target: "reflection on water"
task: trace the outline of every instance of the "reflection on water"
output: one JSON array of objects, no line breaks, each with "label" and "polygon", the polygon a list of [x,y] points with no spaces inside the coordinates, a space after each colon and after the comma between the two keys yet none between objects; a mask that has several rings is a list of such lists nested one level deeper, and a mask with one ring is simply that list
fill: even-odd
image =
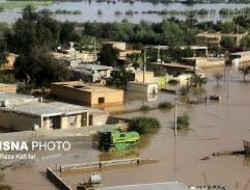
[{"label": "reflection on water", "polygon": [[250,156],[244,156],[243,163],[244,166],[250,166]]},{"label": "reflection on water", "polygon": [[[198,21],[210,21],[215,22],[219,20],[225,21],[232,20],[232,17],[221,17],[218,12],[222,8],[237,9],[245,8],[249,6],[249,4],[220,3],[212,4],[207,3],[199,4],[195,4],[191,6],[186,6],[185,4],[179,3],[162,4],[162,3],[157,4],[153,4],[149,2],[144,2],[136,1],[132,4],[120,1],[116,1],[116,4],[111,3],[109,4],[105,2],[99,3],[93,0],[90,4],[88,1],[80,1],[78,2],[57,2],[47,7],[45,7],[52,11],[55,11],[59,9],[66,9],[71,11],[80,10],[82,14],[78,15],[55,15],[55,18],[61,21],[65,21],[84,22],[88,21],[92,22],[96,21],[101,22],[112,22],[116,21],[119,22],[125,19],[129,20],[131,22],[138,23],[142,20],[153,22],[161,22],[165,18],[169,18],[174,15],[167,15],[163,16],[155,14],[142,14],[142,11],[160,11],[167,10],[186,11],[190,11],[200,9],[204,9],[209,11],[214,10],[212,14],[208,14],[208,16],[204,16],[198,17]],[[0,22],[14,22],[20,15],[20,9],[13,9],[9,10],[6,10],[0,13]],[[135,15],[126,15],[125,12],[129,10],[140,13]],[[180,14],[175,16],[179,19],[185,19],[187,16]],[[98,15],[98,10],[102,10],[102,15]],[[121,15],[116,15],[115,12],[121,12]],[[38,9],[45,9],[43,7]]]},{"label": "reflection on water", "polygon": [[[217,103],[200,104],[189,106],[179,106],[178,111],[179,115],[187,112],[190,117],[190,130],[183,133],[179,132],[177,137],[174,137],[174,133],[171,127],[174,119],[174,110],[168,111],[155,110],[146,112],[137,112],[120,115],[118,117],[131,118],[137,116],[148,116],[158,118],[161,123],[162,127],[159,131],[152,135],[151,134],[143,135],[138,149],[121,154],[120,153],[113,155],[106,153],[101,153],[97,150],[89,147],[84,147],[82,142],[73,146],[73,153],[80,156],[77,158],[69,158],[70,160],[61,158],[48,163],[45,161],[33,166],[29,168],[21,167],[6,174],[6,183],[12,184],[15,189],[21,189],[30,190],[34,188],[30,183],[31,179],[37,183],[49,185],[47,181],[39,175],[35,175],[44,170],[45,167],[49,166],[53,167],[57,162],[67,163],[86,162],[127,157],[137,157],[158,159],[159,163],[145,165],[138,167],[124,167],[120,168],[103,170],[99,171],[103,179],[102,184],[106,186],[173,181],[179,180],[188,185],[207,185],[204,183],[225,185],[232,189],[249,189],[248,180],[249,182],[249,157],[231,156],[225,156],[215,157],[205,160],[200,159],[211,156],[213,152],[242,150],[242,139],[250,140],[250,134],[249,128],[250,119],[249,115],[250,109],[250,83],[241,83],[242,77],[239,72],[231,72],[229,78],[229,91],[227,91],[227,82],[221,81],[220,86],[216,91],[222,98],[221,102]],[[67,175],[63,178],[69,185],[73,187],[85,177],[88,178],[90,173],[82,173]],[[213,78],[212,74],[208,74],[210,80],[204,87],[209,95],[215,92],[216,81]],[[167,101],[174,100],[175,95],[166,93],[159,96],[160,101]],[[44,187],[37,188],[40,190],[44,190]],[[229,92],[229,100],[227,98]],[[223,73],[223,70],[218,71]]]},{"label": "reflection on water", "polygon": [[100,153],[98,157],[99,157],[99,161],[118,160],[116,159],[118,159],[135,158],[140,157],[140,151],[139,147],[135,147],[131,148],[127,150],[120,151],[114,152],[110,152],[112,153],[106,152]]}]

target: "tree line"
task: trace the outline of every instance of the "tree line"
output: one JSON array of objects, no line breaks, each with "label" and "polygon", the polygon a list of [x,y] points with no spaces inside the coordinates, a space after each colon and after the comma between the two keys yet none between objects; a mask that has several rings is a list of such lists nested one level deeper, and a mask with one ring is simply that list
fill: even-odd
[{"label": "tree line", "polygon": [[[76,42],[80,51],[91,46],[94,38],[98,41],[105,39],[129,42],[133,43],[135,49],[143,49],[143,45],[147,44],[158,45],[165,45],[169,46],[171,51],[165,55],[164,60],[177,60],[182,56],[189,56],[193,53],[188,49],[184,54],[177,48],[181,45],[188,46],[195,45],[195,34],[206,31],[228,33],[234,32],[241,33],[250,30],[250,18],[240,17],[235,18],[233,22],[219,22],[215,23],[211,22],[206,22],[198,23],[196,19],[196,12],[188,12],[185,22],[173,18],[169,19],[165,19],[160,23],[153,23],[142,21],[138,24],[130,23],[125,20],[122,22],[106,23],[88,22],[84,23],[60,22],[51,17],[51,12],[47,10],[37,11],[33,6],[28,6],[23,9],[22,16],[10,27],[5,24],[0,24],[0,38],[3,43],[0,43],[0,60],[4,60],[4,55],[6,51],[15,53],[19,55],[14,66],[14,75],[17,80],[24,81],[37,86],[44,86],[48,85],[52,82],[66,80],[70,77],[68,70],[50,55],[50,52],[56,50],[58,46],[67,46],[68,42],[72,41]],[[234,41],[228,37],[227,39],[223,39],[221,45],[226,48],[235,46]],[[107,57],[107,51],[113,52],[117,56],[118,51],[103,49],[99,55],[99,60],[106,60],[103,58]],[[241,45],[246,48],[250,48],[250,37],[248,36],[243,40]],[[110,64],[115,64],[112,59]],[[151,54],[156,56],[156,53]]]}]

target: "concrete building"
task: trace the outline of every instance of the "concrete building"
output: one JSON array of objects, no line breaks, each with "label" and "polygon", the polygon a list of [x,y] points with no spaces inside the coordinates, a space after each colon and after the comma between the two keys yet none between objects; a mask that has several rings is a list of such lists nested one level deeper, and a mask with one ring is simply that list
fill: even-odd
[{"label": "concrete building", "polygon": [[239,46],[241,41],[244,37],[248,35],[248,32],[241,34],[236,34],[232,33],[224,34],[219,32],[215,33],[203,32],[204,33],[200,33],[195,36],[197,43],[202,45],[206,45],[211,48],[212,47],[218,47],[220,44],[222,38],[225,37],[231,37],[235,40],[236,46]]},{"label": "concrete building", "polygon": [[17,89],[16,84],[8,84],[0,83],[0,92],[17,93],[16,92]]},{"label": "concrete building", "polygon": [[17,131],[31,130],[46,129],[63,129],[77,127],[88,126],[88,111],[86,107],[69,104],[58,102],[54,102],[46,103],[38,102],[38,99],[31,96],[18,95],[16,94],[0,93],[1,106],[0,107],[0,127],[10,130]]},{"label": "concrete building", "polygon": [[94,108],[89,108],[88,106],[87,110],[88,108],[88,113],[89,117],[88,118],[89,126],[99,126],[104,125],[106,124],[109,117],[109,112],[105,111],[105,110]]},{"label": "concrete building", "polygon": [[82,79],[85,81],[92,82],[101,82],[102,80],[105,81],[106,79],[111,77],[111,71],[114,69],[111,67],[102,65],[92,64],[78,64],[74,66],[73,67],[72,65],[70,69],[73,71],[74,75],[74,77]]},{"label": "concrete building", "polygon": [[102,190],[142,190],[140,189],[147,190],[190,190],[190,188],[186,185],[182,183],[178,182],[163,182],[165,183],[160,183],[142,184],[131,185],[123,186],[118,186],[102,188]]},{"label": "concrete building", "polygon": [[7,62],[3,64],[0,68],[0,70],[12,70],[14,65],[14,63],[16,59],[16,58],[19,56],[13,53],[8,53],[6,57],[7,61]]},{"label": "concrete building", "polygon": [[193,50],[193,51],[195,55],[193,56],[198,56],[196,55],[201,56],[207,56],[208,54],[208,47],[206,46],[191,46],[189,47],[185,46],[181,46],[180,49],[184,50],[188,48],[191,48],[189,49]]},{"label": "concrete building", "polygon": [[208,57],[191,57],[189,58],[183,58],[183,63],[187,65],[193,66],[195,69],[196,70],[207,68],[209,68],[219,66],[224,66],[225,64],[225,60],[224,58]]},{"label": "concrete building", "polygon": [[204,33],[200,33],[195,36],[197,43],[203,45],[207,45],[209,47],[216,47],[220,45],[221,37],[221,33],[214,33],[202,32]]},{"label": "concrete building", "polygon": [[83,105],[98,107],[106,106],[111,105],[123,104],[124,98],[124,94],[123,90],[105,87],[100,85],[93,84],[89,84],[79,81],[71,81],[67,82],[62,82],[54,83],[52,84],[51,93],[54,96],[62,99],[68,101],[76,103]]},{"label": "concrete building", "polygon": [[70,64],[75,60],[79,60],[83,62],[95,62],[97,58],[96,54],[95,53],[87,52],[86,51],[80,52],[75,50],[75,51],[68,52],[65,54],[66,53],[56,52],[52,52],[51,54],[53,57],[61,62],[68,62],[68,64]]},{"label": "concrete building", "polygon": [[229,61],[231,64],[240,65],[238,64],[243,63],[250,62],[250,51],[247,51],[243,52],[238,52],[229,54]]},{"label": "concrete building", "polygon": [[126,49],[126,42],[112,41],[107,41],[102,43],[104,44],[102,45],[111,45],[112,47],[117,49],[121,51],[125,51]]},{"label": "concrete building", "polygon": [[145,82],[143,83],[154,83],[155,81],[154,76],[154,72],[148,71],[142,72],[144,71],[135,71],[134,74],[134,78],[135,76],[134,81],[136,82],[141,83]]},{"label": "concrete building", "polygon": [[154,83],[147,83],[133,82],[129,82],[127,86],[127,89],[131,96],[136,97],[136,98],[148,101],[156,101],[158,98],[158,84]]}]

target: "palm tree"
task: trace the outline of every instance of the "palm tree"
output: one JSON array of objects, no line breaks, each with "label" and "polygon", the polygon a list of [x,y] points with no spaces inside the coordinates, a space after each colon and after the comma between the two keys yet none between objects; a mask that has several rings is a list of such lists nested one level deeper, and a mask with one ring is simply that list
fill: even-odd
[{"label": "palm tree", "polygon": [[246,77],[249,73],[250,75],[250,65],[246,66],[243,66],[239,68],[239,70],[241,73],[243,77],[243,81],[246,82]]},{"label": "palm tree", "polygon": [[39,17],[39,13],[36,12],[36,8],[35,7],[31,5],[27,5],[23,10],[22,16],[23,20],[27,21],[31,23],[35,23],[37,22]]},{"label": "palm tree", "polygon": [[203,87],[201,86],[207,82],[206,78],[199,74],[193,74],[190,79],[191,83],[192,86],[197,87]]},{"label": "palm tree", "polygon": [[135,69],[139,68],[142,62],[142,59],[141,54],[135,53],[132,54],[127,56],[130,58],[130,59],[132,63],[132,65]]}]

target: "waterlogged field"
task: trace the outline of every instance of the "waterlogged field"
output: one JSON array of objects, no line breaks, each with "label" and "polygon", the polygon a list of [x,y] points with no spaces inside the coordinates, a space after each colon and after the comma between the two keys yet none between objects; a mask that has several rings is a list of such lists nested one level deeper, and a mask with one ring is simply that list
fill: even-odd
[{"label": "waterlogged field", "polygon": [[[165,18],[169,18],[173,17],[184,20],[186,19],[186,13],[189,11],[198,11],[198,15],[197,17],[198,21],[210,21],[215,22],[219,20],[226,21],[231,21],[234,15],[229,12],[234,12],[234,9],[241,10],[250,6],[249,4],[233,3],[219,3],[213,4],[205,3],[188,6],[182,3],[171,3],[167,4],[135,1],[133,4],[120,1],[116,1],[114,3],[91,1],[54,2],[50,1],[10,1],[0,0],[0,7],[5,8],[5,11],[0,12],[0,22],[14,22],[20,16],[20,9],[30,3],[40,9],[46,8],[53,12],[60,10],[64,10],[64,13],[78,13],[76,14],[60,14],[54,15],[57,20],[63,21],[84,22],[88,21],[93,22],[93,21],[100,22],[112,22],[116,21],[119,22],[125,19],[133,23],[138,23],[142,20],[153,22],[161,22]],[[224,13],[225,14],[218,14],[222,8]]]},{"label": "waterlogged field", "polygon": [[52,4],[52,1],[9,1],[7,2],[0,2],[0,8],[6,9],[10,9],[23,8],[28,5],[31,5],[35,7],[42,6],[47,6]]},{"label": "waterlogged field", "polygon": [[[250,158],[241,155],[237,156],[228,156],[212,157],[213,152],[243,150],[242,139],[250,140],[250,119],[249,115],[250,109],[250,82],[242,83],[242,76],[236,70],[232,70],[227,77],[223,78],[217,87],[216,81],[211,73],[206,88],[208,94],[219,94],[222,98],[221,103],[209,102],[206,104],[183,106],[178,107],[179,116],[183,113],[187,112],[190,117],[190,130],[179,132],[176,138],[172,129],[173,125],[174,111],[153,110],[153,111],[131,113],[118,116],[128,118],[145,115],[158,118],[162,124],[162,128],[155,134],[143,135],[140,143],[137,148],[123,154],[121,153],[112,154],[100,153],[94,145],[90,141],[86,142],[79,137],[63,139],[70,141],[72,145],[71,150],[66,152],[36,152],[37,159],[29,165],[21,165],[4,170],[5,176],[3,182],[9,184],[15,189],[33,190],[35,185],[37,190],[56,189],[47,180],[45,176],[45,170],[47,166],[57,170],[59,165],[97,161],[103,160],[139,157],[146,159],[159,159],[158,163],[136,166],[106,169],[94,171],[84,171],[63,173],[59,176],[64,179],[66,183],[75,188],[77,183],[86,181],[92,173],[99,173],[102,178],[102,182],[103,186],[149,183],[171,181],[181,181],[188,185],[226,185],[231,189],[250,190],[249,180],[250,164]],[[170,95],[161,95],[161,101],[168,100]],[[222,69],[218,71],[224,73]]]}]

